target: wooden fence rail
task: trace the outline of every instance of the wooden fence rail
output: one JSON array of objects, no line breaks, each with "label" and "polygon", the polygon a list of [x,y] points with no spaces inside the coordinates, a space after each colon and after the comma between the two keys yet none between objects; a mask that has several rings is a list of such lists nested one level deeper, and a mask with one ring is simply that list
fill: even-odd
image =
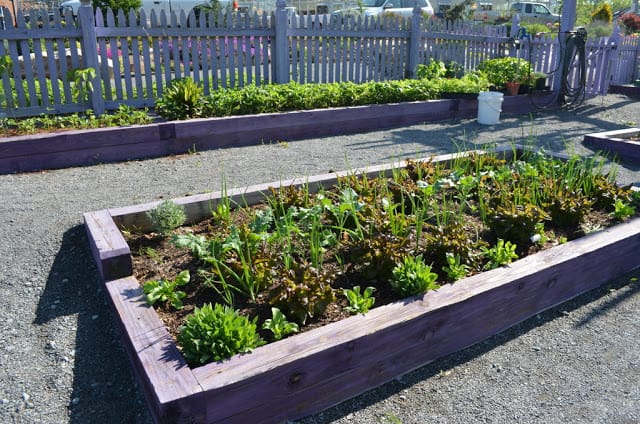
[{"label": "wooden fence rail", "polygon": [[[475,69],[480,62],[489,58],[504,56],[518,56],[531,61],[533,70],[546,73],[557,72],[560,56],[558,41],[550,36],[516,41],[503,26],[490,26],[465,22],[450,24],[424,19],[416,8],[412,17],[404,20],[384,15],[380,18],[368,17],[316,15],[289,16],[280,0],[274,14],[205,14],[149,14],[108,10],[106,14],[87,6],[82,6],[76,18],[68,12],[63,16],[56,10],[50,15],[45,11],[29,10],[28,20],[23,12],[18,12],[14,25],[2,30],[3,41],[0,45],[0,114],[15,117],[79,112],[91,109],[97,113],[116,109],[122,104],[137,107],[153,107],[171,82],[177,78],[190,77],[201,83],[206,94],[223,87],[239,87],[250,84],[339,82],[344,81],[361,82],[413,78],[418,65],[434,59],[459,63],[466,70]],[[640,48],[639,38],[616,36],[606,39],[588,41],[587,95],[605,94],[610,82],[630,82],[635,76]],[[516,19],[511,32],[518,35]],[[95,70],[95,76],[87,72],[89,68]]]}]

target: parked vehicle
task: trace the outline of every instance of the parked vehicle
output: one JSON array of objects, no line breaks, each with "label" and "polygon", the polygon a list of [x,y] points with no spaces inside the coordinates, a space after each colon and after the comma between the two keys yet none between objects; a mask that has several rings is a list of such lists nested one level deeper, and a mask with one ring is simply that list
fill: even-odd
[{"label": "parked vehicle", "polygon": [[[194,9],[200,6],[205,6],[209,4],[209,0],[142,0],[142,6],[141,8],[148,17],[153,9],[158,17],[163,9],[168,17],[172,11],[179,15],[183,10],[187,15]],[[80,0],[68,0],[60,4],[61,11],[63,14],[68,10],[72,10],[75,17],[81,4]],[[219,0],[222,7],[226,8],[231,0]]]},{"label": "parked vehicle", "polygon": [[522,21],[526,21],[542,23],[555,23],[560,21],[560,15],[554,14],[543,4],[530,2],[516,2],[511,5],[510,9],[506,10],[483,10],[480,8],[473,13],[473,20],[478,21],[482,21],[488,23],[494,23],[501,20],[505,21],[510,20],[514,14],[519,14]]},{"label": "parked vehicle", "polygon": [[[347,15],[362,14],[365,16],[377,16],[385,13],[389,13],[404,17],[411,17],[415,4],[415,0],[363,0],[356,6],[335,11],[332,15]],[[418,0],[418,4],[424,14],[431,16],[434,14],[434,9],[428,0]]]}]

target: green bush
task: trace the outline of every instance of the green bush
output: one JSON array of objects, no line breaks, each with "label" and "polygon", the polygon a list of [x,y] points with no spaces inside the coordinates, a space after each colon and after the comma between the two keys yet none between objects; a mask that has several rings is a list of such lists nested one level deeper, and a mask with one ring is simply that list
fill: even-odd
[{"label": "green bush", "polygon": [[604,23],[608,25],[612,23],[613,18],[613,14],[611,8],[611,6],[607,3],[602,3],[591,15],[591,23],[598,22]]},{"label": "green bush", "polygon": [[139,10],[142,6],[142,0],[93,0],[92,4],[94,8],[102,10],[104,16],[106,16],[107,7],[113,10],[114,14],[117,14],[118,10],[122,9],[128,17],[129,9]]},{"label": "green bush", "polygon": [[195,309],[193,314],[188,317],[177,338],[183,354],[187,361],[194,366],[200,365],[215,361],[221,361],[239,353],[247,353],[266,343],[257,333],[256,318],[250,320],[230,307],[217,304],[213,308],[210,303]]},{"label": "green bush", "polygon": [[525,59],[510,57],[501,57],[484,61],[479,65],[478,69],[484,73],[489,83],[498,88],[503,88],[506,82],[513,82],[528,83],[531,79],[531,74],[533,71],[531,64]]},{"label": "green bush", "polygon": [[176,228],[184,224],[186,216],[183,206],[177,204],[170,200],[165,200],[153,209],[147,212],[147,216],[151,222],[155,231],[163,235],[166,235]]},{"label": "green bush", "polygon": [[199,86],[186,77],[177,86],[173,84],[157,102],[156,111],[166,119],[183,119],[203,117],[214,117],[279,112],[325,108],[426,100],[436,99],[438,95],[437,84],[428,80],[407,80],[371,82],[360,84],[348,82],[317,84],[299,84],[294,82],[286,84],[250,85],[240,88],[222,88],[204,97]]}]

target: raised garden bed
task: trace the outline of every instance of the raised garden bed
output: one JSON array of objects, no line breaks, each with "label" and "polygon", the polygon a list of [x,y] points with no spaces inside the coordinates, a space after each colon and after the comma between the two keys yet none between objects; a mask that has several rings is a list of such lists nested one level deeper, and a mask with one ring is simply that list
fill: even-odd
[{"label": "raised garden bed", "polygon": [[[477,114],[478,103],[477,99],[446,99],[429,101],[314,110],[293,112],[165,122],[147,125],[66,132],[13,137],[0,139],[0,174],[34,171],[158,157],[228,147],[237,147],[277,141],[286,141],[370,131],[428,122],[452,119],[474,118]],[[536,108],[527,96],[506,97],[502,106],[504,113],[529,113]]]},{"label": "raised garden bed", "polygon": [[630,128],[627,129],[588,134],[584,136],[584,143],[590,146],[616,155],[621,159],[640,160],[640,128]]},{"label": "raised garden bed", "polygon": [[[640,247],[640,219],[636,219],[529,256],[504,267],[481,273],[420,296],[375,308],[364,315],[358,315],[255,349],[252,353],[233,357],[223,362],[189,368],[155,310],[148,306],[139,283],[132,275],[132,259],[120,228],[150,229],[147,213],[156,203],[85,213],[85,223],[94,257],[105,284],[107,294],[123,333],[127,349],[154,416],[158,422],[218,422],[223,423],[282,422],[312,414],[383,383],[438,358],[478,342],[542,311],[598,286],[637,267],[637,252]],[[230,199],[251,204],[262,200],[269,187],[307,184],[312,188],[318,185],[329,186],[343,173],[316,176],[305,179],[258,185],[227,192]],[[184,206],[190,223],[208,217],[223,193],[210,193],[173,200]],[[390,171],[394,166],[386,165],[365,170],[371,176]],[[450,160],[452,155],[443,155],[433,160]]]}]

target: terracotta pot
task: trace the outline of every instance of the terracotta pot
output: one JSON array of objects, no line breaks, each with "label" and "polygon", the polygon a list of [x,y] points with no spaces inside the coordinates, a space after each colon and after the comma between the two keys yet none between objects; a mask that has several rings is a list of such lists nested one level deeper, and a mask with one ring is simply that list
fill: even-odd
[{"label": "terracotta pot", "polygon": [[505,89],[507,94],[513,96],[518,95],[518,92],[521,84],[517,82],[506,82],[505,85]]}]

